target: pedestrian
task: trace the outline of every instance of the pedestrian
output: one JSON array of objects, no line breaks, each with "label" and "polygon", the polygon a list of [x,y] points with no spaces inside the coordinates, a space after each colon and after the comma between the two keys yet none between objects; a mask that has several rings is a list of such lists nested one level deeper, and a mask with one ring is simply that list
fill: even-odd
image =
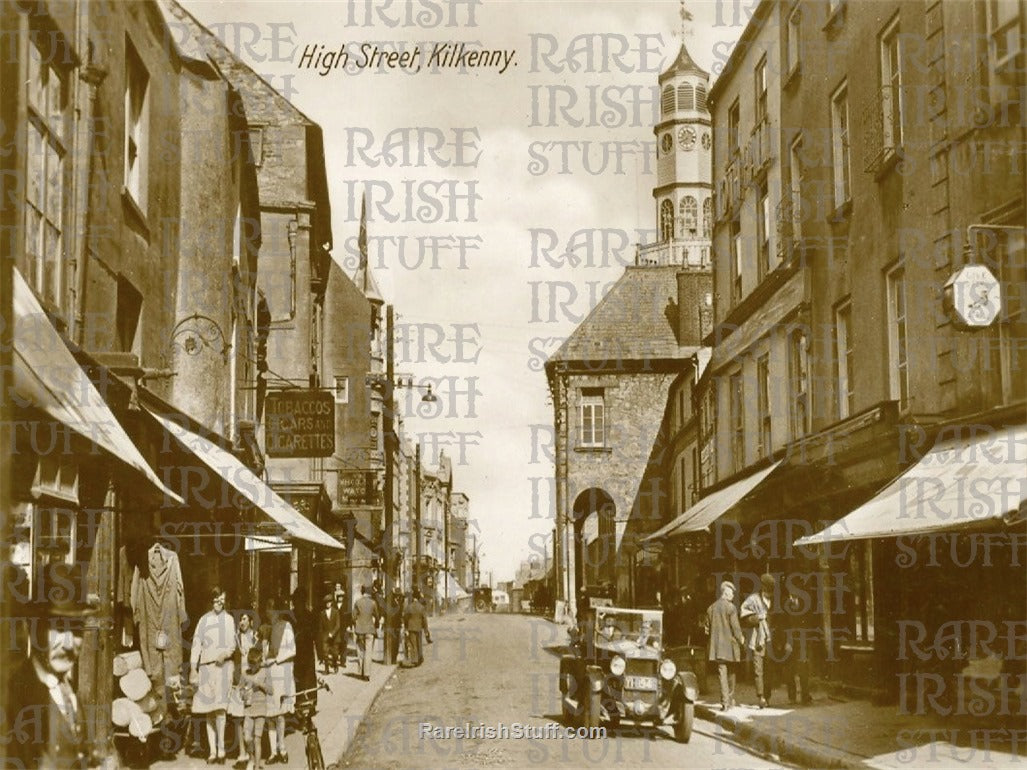
[{"label": "pedestrian", "polygon": [[800,690],[802,703],[807,706],[813,702],[809,686],[810,663],[809,659],[816,632],[814,616],[793,593],[782,602],[783,616],[779,626],[786,626],[776,630],[776,635],[783,638],[783,670],[790,704],[796,704]]},{"label": "pedestrian", "polygon": [[[350,636],[352,628],[352,622],[353,616],[346,598],[346,594],[340,590],[336,590],[334,596],[336,609],[339,616],[340,631],[336,638],[336,654],[340,667],[345,667],[347,662]],[[337,589],[341,589],[341,584],[336,583]]]},{"label": "pedestrian", "polygon": [[406,605],[404,613],[404,624],[406,628],[408,648],[407,661],[410,665],[419,666],[423,663],[422,640],[422,634],[430,644],[431,639],[428,627],[426,611],[421,599],[420,591],[414,590],[412,600]]},{"label": "pedestrian", "polygon": [[357,643],[359,667],[359,678],[368,682],[377,623],[377,607],[370,590],[366,585],[361,585],[361,594],[354,606],[354,632]]},{"label": "pedestrian", "polygon": [[391,665],[397,661],[401,637],[401,628],[403,623],[404,605],[402,590],[395,586],[386,603],[384,623],[385,631],[385,662]]},{"label": "pedestrian", "polygon": [[288,755],[285,748],[285,735],[286,715],[294,712],[296,692],[294,670],[297,649],[295,632],[286,614],[280,607],[280,601],[276,600],[271,602],[270,630],[267,639],[267,654],[266,661],[271,688],[267,701],[266,715],[268,719],[269,756],[267,764],[288,764]]},{"label": "pedestrian", "polygon": [[708,660],[717,663],[721,697],[721,707],[724,712],[735,705],[734,696],[736,681],[736,667],[741,658],[741,647],[744,642],[737,609],[734,604],[735,589],[734,584],[729,581],[723,581],[720,586],[720,596],[706,611],[709,640]]},{"label": "pedestrian", "polygon": [[770,615],[776,583],[775,578],[769,574],[763,574],[760,579],[760,590],[749,595],[742,603],[739,616],[742,625],[746,630],[746,645],[752,660],[755,686],[759,709],[769,706],[771,692],[770,672],[767,666],[767,655],[773,642]]},{"label": "pedestrian", "polygon": [[210,592],[212,609],[199,618],[193,636],[190,657],[190,681],[196,688],[192,703],[192,713],[206,715],[206,731],[208,742],[208,764],[225,764],[225,734],[229,696],[233,680],[234,667],[233,660],[237,646],[236,629],[233,617],[226,610],[226,593],[216,585]]},{"label": "pedestrian", "polygon": [[332,593],[324,594],[324,606],[317,616],[317,654],[326,675],[336,671],[339,664],[338,656],[339,636],[341,632],[341,619]]},{"label": "pedestrian", "polygon": [[239,752],[234,767],[243,769],[250,760],[245,739],[244,718],[244,697],[242,679],[245,672],[247,657],[251,649],[258,644],[257,632],[253,610],[246,609],[238,613],[236,640],[236,649],[233,661],[233,686],[230,692],[227,713],[234,723]]},{"label": "pedestrian", "polygon": [[243,721],[244,747],[248,754],[245,770],[256,770],[262,767],[262,745],[269,700],[273,691],[268,668],[265,661],[264,644],[260,643],[250,648],[245,659],[245,670],[240,680],[243,705]]},{"label": "pedestrian", "polygon": [[294,671],[295,687],[297,693],[297,705],[305,706],[309,704],[316,710],[317,700],[317,679],[315,653],[316,624],[315,616],[308,603],[305,589],[297,588],[291,595],[292,616],[290,621],[295,634],[296,650]]},{"label": "pedestrian", "polygon": [[28,631],[29,654],[15,664],[8,680],[0,739],[6,751],[7,766],[29,768],[83,768],[99,766],[100,759],[91,753],[87,738],[87,726],[74,686],[75,668],[82,645],[85,620],[99,613],[100,597],[89,593],[82,602],[75,599],[73,590],[61,591],[56,587],[68,585],[57,581],[58,576],[71,571],[58,569],[69,565],[51,565],[45,572],[38,594],[47,597],[47,602],[34,602],[25,608]]}]

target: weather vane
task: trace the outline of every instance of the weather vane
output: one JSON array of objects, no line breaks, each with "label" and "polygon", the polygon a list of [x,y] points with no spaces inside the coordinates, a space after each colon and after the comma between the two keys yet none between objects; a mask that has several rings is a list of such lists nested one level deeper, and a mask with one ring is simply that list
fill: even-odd
[{"label": "weather vane", "polygon": [[686,29],[686,23],[692,21],[693,17],[692,13],[686,8],[685,0],[680,0],[680,5],[679,14],[681,21],[681,27],[680,31],[682,42],[686,35],[691,35],[692,33],[691,29]]}]

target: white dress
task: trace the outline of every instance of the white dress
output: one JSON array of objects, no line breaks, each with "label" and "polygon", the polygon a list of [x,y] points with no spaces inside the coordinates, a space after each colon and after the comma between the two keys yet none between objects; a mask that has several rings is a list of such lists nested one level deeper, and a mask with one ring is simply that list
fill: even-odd
[{"label": "white dress", "polygon": [[267,716],[270,717],[292,713],[295,705],[295,684],[293,667],[296,653],[296,643],[295,636],[291,623],[285,622],[277,655],[269,661],[269,677],[272,691],[267,700]]},{"label": "white dress", "polygon": [[236,648],[236,632],[234,619],[229,613],[209,611],[200,618],[194,633],[190,657],[190,670],[198,673],[198,682],[192,705],[192,713],[204,714],[227,709],[233,678],[234,665],[231,658]]}]

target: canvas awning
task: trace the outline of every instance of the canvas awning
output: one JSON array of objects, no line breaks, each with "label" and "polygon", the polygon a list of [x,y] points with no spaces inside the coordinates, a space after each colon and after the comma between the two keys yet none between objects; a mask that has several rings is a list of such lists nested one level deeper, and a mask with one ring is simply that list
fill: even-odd
[{"label": "canvas awning", "polygon": [[267,515],[283,529],[286,537],[301,540],[315,545],[344,550],[344,545],[298,512],[269,486],[232,454],[171,418],[161,415],[146,407],[146,412],[170,435],[247,501]]},{"label": "canvas awning", "polygon": [[180,505],[182,499],[162,483],[117,419],[86,373],[75,359],[20,272],[15,268],[13,298],[14,312],[13,387],[16,403],[33,406],[135,470],[143,476],[167,498]]},{"label": "canvas awning", "polygon": [[763,469],[753,473],[713,493],[702,499],[671,522],[645,538],[644,543],[692,532],[704,530],[738,504],[784,461],[778,461]]},{"label": "canvas awning", "polygon": [[918,461],[866,503],[820,532],[797,540],[796,545],[820,544],[835,541],[911,535],[963,529],[991,521],[1016,522],[1024,517],[1024,502],[1027,495],[1027,426],[1017,425],[998,428],[976,427],[967,438],[941,440]]},{"label": "canvas awning", "polygon": [[[455,601],[471,596],[469,595],[458,582],[454,574],[450,573],[448,585],[449,587],[449,599]],[[446,584],[445,574],[443,574],[436,583],[436,595],[439,600],[445,600]]]}]

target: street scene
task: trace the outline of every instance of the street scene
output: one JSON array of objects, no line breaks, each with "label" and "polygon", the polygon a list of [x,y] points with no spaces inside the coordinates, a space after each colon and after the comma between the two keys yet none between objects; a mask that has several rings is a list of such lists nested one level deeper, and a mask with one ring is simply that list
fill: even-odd
[{"label": "street scene", "polygon": [[1021,767],[1027,746],[1027,9],[1024,0],[381,0],[38,0],[0,3],[0,234],[0,768],[205,768],[624,767],[773,768]]}]

